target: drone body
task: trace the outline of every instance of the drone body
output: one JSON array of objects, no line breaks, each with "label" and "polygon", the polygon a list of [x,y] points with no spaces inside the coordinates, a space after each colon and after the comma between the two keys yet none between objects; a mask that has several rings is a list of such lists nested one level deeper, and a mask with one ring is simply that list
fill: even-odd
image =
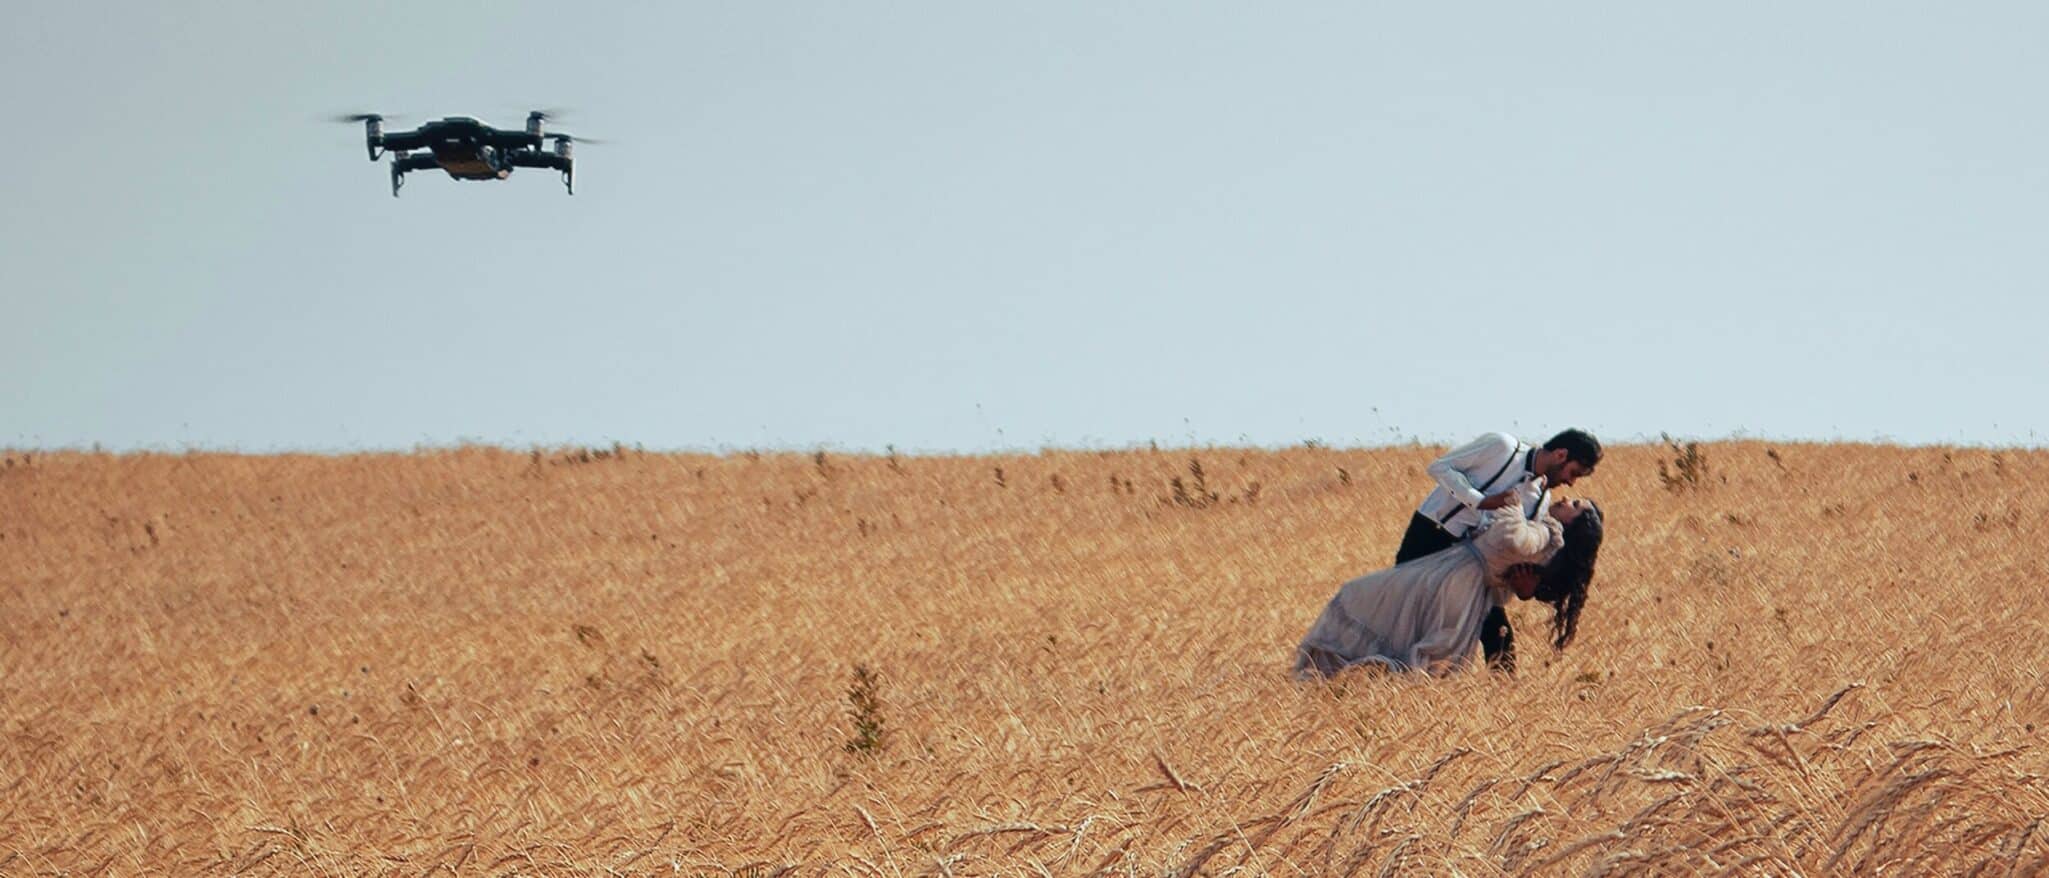
[{"label": "drone body", "polygon": [[[524,129],[498,129],[470,116],[452,116],[424,123],[413,131],[385,132],[383,115],[361,114],[341,117],[344,121],[360,121],[365,125],[366,147],[370,160],[377,161],[384,152],[390,154],[392,196],[397,197],[408,172],[438,168],[457,180],[498,180],[508,178],[516,168],[548,168],[560,171],[566,190],[573,195],[574,165],[572,146],[578,138],[567,133],[545,133],[542,126],[550,114],[545,111],[530,112]],[[552,150],[543,146],[546,140],[554,141]]]}]

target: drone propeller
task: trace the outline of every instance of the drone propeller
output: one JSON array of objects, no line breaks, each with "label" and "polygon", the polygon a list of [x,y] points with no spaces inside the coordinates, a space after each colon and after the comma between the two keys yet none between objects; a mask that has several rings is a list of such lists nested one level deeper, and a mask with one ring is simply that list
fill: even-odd
[{"label": "drone propeller", "polygon": [[545,135],[546,138],[579,144],[602,145],[610,143],[612,141],[585,137],[565,132],[552,132]]},{"label": "drone propeller", "polygon": [[371,161],[376,161],[380,156],[384,122],[390,117],[376,113],[348,113],[329,117],[329,121],[337,123],[360,123],[365,126],[366,144],[366,151]]}]

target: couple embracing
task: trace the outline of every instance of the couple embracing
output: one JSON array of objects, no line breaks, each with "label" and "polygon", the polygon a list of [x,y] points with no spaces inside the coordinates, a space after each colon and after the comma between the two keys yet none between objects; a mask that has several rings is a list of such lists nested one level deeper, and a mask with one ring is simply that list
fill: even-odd
[{"label": "couple embracing", "polygon": [[1603,453],[1595,437],[1577,429],[1562,432],[1538,449],[1505,434],[1488,434],[1437,459],[1427,469],[1438,485],[1417,509],[1396,555],[1396,565],[1343,584],[1297,648],[1295,672],[1302,679],[1333,675],[1345,668],[1363,665],[1441,673],[1463,668],[1477,642],[1491,668],[1514,670],[1514,636],[1503,607],[1510,601],[1536,599],[1552,606],[1551,641],[1560,650],[1574,638],[1604,531],[1601,512],[1590,500],[1553,500],[1549,491],[1592,475]]}]

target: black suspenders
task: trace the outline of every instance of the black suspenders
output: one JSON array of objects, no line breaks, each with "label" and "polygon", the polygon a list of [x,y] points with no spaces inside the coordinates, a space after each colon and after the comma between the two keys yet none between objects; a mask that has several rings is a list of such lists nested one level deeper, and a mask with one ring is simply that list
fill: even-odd
[{"label": "black suspenders", "polygon": [[[1524,454],[1528,447],[1518,442],[1515,449],[1497,472],[1487,480],[1479,490],[1483,495],[1487,494],[1494,485],[1518,459]],[[1439,519],[1437,523],[1441,527],[1448,523],[1450,519],[1466,509],[1463,505],[1455,502],[1452,510]]]}]

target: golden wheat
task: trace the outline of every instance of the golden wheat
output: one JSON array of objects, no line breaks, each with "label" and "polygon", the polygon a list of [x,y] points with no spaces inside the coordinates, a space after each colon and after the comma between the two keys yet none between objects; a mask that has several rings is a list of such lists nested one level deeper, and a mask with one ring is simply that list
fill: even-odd
[{"label": "golden wheat", "polygon": [[[1603,503],[1610,533],[1578,642],[1562,655],[1544,647],[1541,607],[1514,608],[1524,658],[1518,676],[1348,676],[1326,686],[1290,682],[1291,647],[1338,583],[1390,560],[1434,448],[1068,452],[982,457],[455,450],[339,457],[7,452],[0,489],[0,873],[907,874],[2039,874],[2049,869],[2049,771],[2034,728],[2049,718],[2049,568],[2042,559],[2049,453],[1734,442],[1699,446],[1712,476],[1670,491],[1656,476],[1669,447],[1621,447],[1579,492]],[[867,701],[849,699],[858,665],[873,670]]]}]

